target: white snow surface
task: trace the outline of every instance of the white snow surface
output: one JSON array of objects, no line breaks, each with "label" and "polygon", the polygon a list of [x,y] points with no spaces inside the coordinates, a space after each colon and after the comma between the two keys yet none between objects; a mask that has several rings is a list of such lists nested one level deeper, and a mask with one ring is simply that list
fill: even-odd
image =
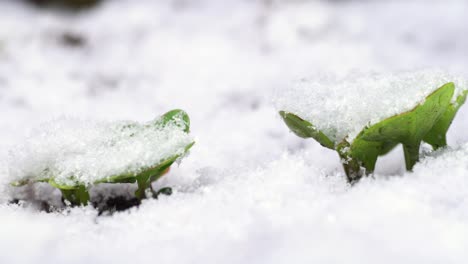
[{"label": "white snow surface", "polygon": [[73,186],[77,184],[90,185],[97,181],[107,179],[113,176],[128,174],[136,175],[144,170],[155,166],[162,161],[178,155],[183,155],[187,146],[194,142],[192,137],[184,131],[185,123],[181,118],[177,118],[163,126],[154,123],[158,119],[142,124],[127,121],[115,122],[98,122],[90,120],[79,120],[68,118],[61,118],[49,122],[32,131],[24,143],[15,147],[10,151],[9,164],[9,175],[12,181],[52,179],[59,184]]},{"label": "white snow surface", "polygon": [[324,76],[312,77],[300,80],[290,87],[278,89],[275,99],[275,103],[278,110],[293,113],[310,122],[314,127],[322,132],[335,142],[340,142],[345,138],[350,142],[367,126],[373,125],[386,118],[409,111],[419,104],[423,103],[426,97],[446,83],[453,82],[455,86],[455,91],[452,99],[452,103],[464,91],[468,89],[468,82],[462,78],[436,70],[419,70],[393,73],[352,73],[345,76]]},{"label": "white snow surface", "polygon": [[[257,1],[109,0],[90,12],[72,14],[29,8],[21,1],[0,0],[0,263],[296,263],[467,263],[468,256],[468,106],[462,107],[448,134],[450,148],[433,153],[425,146],[422,161],[416,165],[413,172],[405,172],[401,147],[378,160],[375,175],[352,186],[348,185],[336,154],[313,141],[298,138],[286,128],[270,99],[276,90],[290,88],[291,81],[325,71],[341,77],[354,70],[386,73],[435,67],[447,72],[459,72],[462,78],[468,79],[468,38],[466,33],[468,1]],[[191,131],[197,142],[188,158],[155,184],[155,188],[172,186],[174,193],[123,212],[101,215],[92,207],[65,209],[61,207],[60,193],[46,184],[13,188],[8,185],[8,151],[21,144],[34,127],[62,116],[80,120],[132,120],[143,122],[173,108],[185,109],[191,117]],[[123,184],[118,186],[102,185],[91,190],[91,196],[131,194],[135,186]],[[63,33],[82,36],[83,46],[64,45]],[[59,207],[59,211],[48,213],[30,200],[44,201]],[[7,203],[14,198],[27,199],[19,205]]]}]

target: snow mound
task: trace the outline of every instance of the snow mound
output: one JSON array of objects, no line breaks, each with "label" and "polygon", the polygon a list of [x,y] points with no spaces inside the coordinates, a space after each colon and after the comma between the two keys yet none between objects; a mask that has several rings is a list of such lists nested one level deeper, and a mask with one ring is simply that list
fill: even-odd
[{"label": "snow mound", "polygon": [[36,180],[54,178],[57,183],[74,185],[75,181],[84,184],[90,184],[96,181],[120,174],[137,174],[143,170],[151,167],[163,160],[184,153],[186,146],[193,142],[193,138],[184,131],[183,119],[175,119],[163,126],[154,121],[142,124],[124,121],[120,122],[105,122],[89,121],[70,118],[61,118],[41,125],[38,129],[33,130],[31,134],[24,143],[12,149],[9,154],[9,176],[11,181]]},{"label": "snow mound", "polygon": [[359,73],[355,72],[344,76],[321,75],[313,78],[301,79],[290,88],[280,90],[276,93],[274,101],[277,109],[293,113],[310,122],[319,130],[336,142],[348,137],[351,142],[365,126],[374,124],[384,119],[403,112],[408,111],[423,102],[425,98],[435,90],[448,82],[453,82],[456,88],[453,100],[464,90],[468,89],[468,81],[460,77],[451,75],[438,70],[421,70],[400,72],[388,74],[378,73]]}]

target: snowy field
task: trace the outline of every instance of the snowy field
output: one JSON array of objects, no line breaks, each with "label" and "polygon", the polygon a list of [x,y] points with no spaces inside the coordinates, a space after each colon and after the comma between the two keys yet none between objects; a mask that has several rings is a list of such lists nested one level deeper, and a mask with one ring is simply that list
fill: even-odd
[{"label": "snowy field", "polygon": [[[303,140],[290,133],[280,118],[272,102],[275,92],[291,86],[292,81],[321,72],[339,74],[354,70],[382,72],[430,67],[456,72],[468,79],[468,1],[262,1],[108,0],[95,9],[75,15],[33,8],[15,0],[0,0],[0,263],[278,263],[467,263],[468,256],[468,105],[461,109],[448,134],[450,148],[433,153],[423,145],[423,159],[411,173],[405,171],[401,147],[378,161],[375,175],[349,187],[337,154],[310,140]],[[48,213],[30,199],[60,206],[60,192],[43,184],[19,188],[9,187],[9,150],[23,142],[30,131],[42,123],[65,116],[93,121],[133,120],[144,123],[173,108],[185,109],[191,117],[191,132],[197,141],[189,155],[154,187],[173,187],[173,195],[144,201],[141,206],[125,211],[101,215],[92,207],[64,209]],[[99,187],[91,192],[134,192],[134,185],[109,188]],[[23,204],[8,203],[15,198],[27,199]]]}]

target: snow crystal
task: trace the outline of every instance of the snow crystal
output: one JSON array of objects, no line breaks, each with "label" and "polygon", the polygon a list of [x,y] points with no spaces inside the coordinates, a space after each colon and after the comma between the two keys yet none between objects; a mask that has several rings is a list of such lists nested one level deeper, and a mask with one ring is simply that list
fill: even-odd
[{"label": "snow crystal", "polygon": [[58,183],[67,184],[73,184],[75,179],[79,183],[89,184],[108,177],[128,173],[135,174],[156,164],[164,159],[184,153],[185,147],[193,141],[191,136],[183,130],[183,119],[173,121],[164,126],[155,125],[150,122],[143,124],[132,122],[102,122],[90,121],[68,118],[62,118],[47,123],[34,130],[24,143],[11,150],[9,160],[9,168],[10,176],[14,180],[54,178]]},{"label": "snow crystal", "polygon": [[425,98],[435,90],[448,82],[453,82],[456,88],[453,100],[464,90],[468,89],[468,82],[460,77],[450,75],[438,70],[418,70],[385,74],[376,72],[367,74],[354,72],[350,74],[342,76],[323,75],[312,78],[298,80],[291,88],[285,88],[278,91],[274,99],[277,109],[293,113],[310,122],[318,129],[322,131],[333,140],[338,142],[347,137],[351,142],[365,126],[374,124],[384,119],[409,110],[423,102]]}]

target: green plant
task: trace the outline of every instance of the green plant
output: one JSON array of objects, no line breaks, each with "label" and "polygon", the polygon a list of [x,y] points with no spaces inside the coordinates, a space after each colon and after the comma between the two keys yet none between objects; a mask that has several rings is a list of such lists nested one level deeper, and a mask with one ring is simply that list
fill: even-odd
[{"label": "green plant", "polygon": [[[93,185],[103,183],[137,183],[137,189],[134,195],[139,199],[144,199],[149,195],[155,197],[160,193],[171,193],[166,187],[156,192],[152,190],[151,184],[160,178],[169,171],[170,166],[180,158],[185,155],[195,142],[192,142],[186,145],[183,149],[175,150],[173,154],[166,158],[150,166],[142,167],[137,173],[129,171],[96,180],[90,184],[81,182],[72,176],[67,183],[60,182],[53,176],[42,178],[30,178],[23,180],[13,182],[12,186],[21,186],[29,183],[40,182],[45,182],[60,190],[64,199],[68,201],[73,205],[87,205],[90,199],[88,189]],[[178,124],[176,128],[187,134],[189,133],[190,123],[189,117],[183,110],[173,110],[163,115],[151,123],[145,125],[142,127],[150,127],[156,129],[163,129],[167,126],[176,123]],[[127,129],[134,124],[127,124],[121,127],[122,130]],[[132,137],[135,135],[131,133],[127,136]],[[50,175],[48,172],[43,175]]]},{"label": "green plant", "polygon": [[346,138],[340,142],[335,142],[323,132],[315,128],[313,124],[292,113],[284,111],[279,112],[287,126],[298,136],[304,138],[313,138],[323,146],[338,152],[349,182],[353,182],[368,174],[373,173],[378,156],[386,154],[399,144],[403,145],[405,161],[407,170],[411,170],[419,158],[419,149],[422,141],[426,142],[436,149],[446,146],[446,134],[457,112],[466,99],[468,93],[467,89],[452,102],[455,89],[454,83],[447,83],[433,92],[420,104],[410,111],[393,116],[365,128],[350,142]]}]

